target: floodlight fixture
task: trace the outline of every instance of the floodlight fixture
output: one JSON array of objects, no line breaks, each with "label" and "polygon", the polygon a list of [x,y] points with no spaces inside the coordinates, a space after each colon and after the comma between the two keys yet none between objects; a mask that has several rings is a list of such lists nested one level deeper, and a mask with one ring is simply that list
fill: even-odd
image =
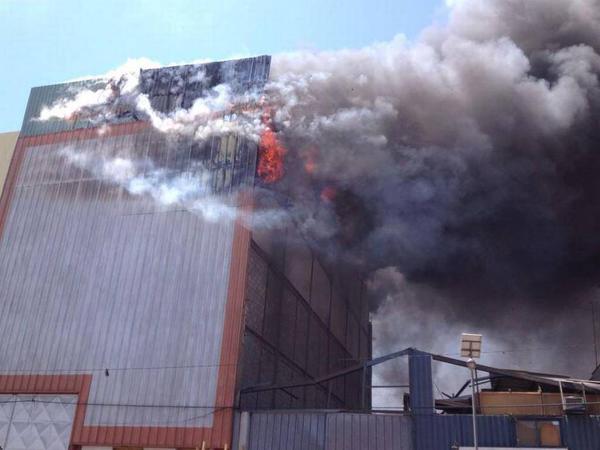
[{"label": "floodlight fixture", "polygon": [[482,339],[482,335],[480,334],[462,333],[461,336],[460,346],[461,356],[472,359],[481,357]]}]

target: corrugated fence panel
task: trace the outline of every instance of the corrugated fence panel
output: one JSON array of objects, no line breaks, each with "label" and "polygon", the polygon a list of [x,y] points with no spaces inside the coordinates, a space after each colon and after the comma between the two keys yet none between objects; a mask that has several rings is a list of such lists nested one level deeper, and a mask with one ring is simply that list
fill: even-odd
[{"label": "corrugated fence panel", "polygon": [[252,414],[250,423],[249,450],[325,450],[326,413],[297,412],[261,412]]},{"label": "corrugated fence panel", "polygon": [[[425,415],[415,416],[396,414],[371,414],[361,413],[290,411],[284,412],[267,411],[251,413],[249,444],[248,450],[396,450],[413,450],[413,437],[415,450],[449,450],[454,446],[473,446],[472,420],[470,415]],[[561,425],[562,445],[570,450],[600,450],[600,416],[591,417],[567,417],[560,419]],[[508,416],[478,416],[478,434],[480,447],[517,447],[515,418]]]},{"label": "corrugated fence panel", "polygon": [[327,450],[357,450],[374,449],[407,450],[412,449],[412,424],[410,416],[401,415],[345,413],[327,414],[326,445]]},{"label": "corrugated fence panel", "polygon": [[320,412],[270,412],[252,412],[250,423],[249,450],[366,450],[371,449],[412,450],[412,422],[409,416],[394,414],[328,413]]},{"label": "corrugated fence panel", "polygon": [[[417,450],[448,449],[455,444],[466,446],[473,445],[472,420],[471,415],[441,415],[439,414],[414,416],[415,435],[416,439],[415,445]],[[514,420],[508,416],[478,416],[478,434],[480,446],[516,446],[516,440]]]},{"label": "corrugated fence panel", "polygon": [[566,417],[561,420],[561,432],[563,444],[571,450],[596,450],[600,449],[600,416],[588,416],[586,417]]}]

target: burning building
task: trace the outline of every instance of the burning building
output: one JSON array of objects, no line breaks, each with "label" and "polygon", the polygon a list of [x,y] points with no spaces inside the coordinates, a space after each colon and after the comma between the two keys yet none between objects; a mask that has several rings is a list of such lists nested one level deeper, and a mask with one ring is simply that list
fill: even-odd
[{"label": "burning building", "polygon": [[[244,110],[262,108],[259,101],[250,106],[229,104],[217,116],[226,133],[212,133],[206,125],[203,136],[167,131],[154,123],[157,116],[163,123],[199,109],[198,98],[218,102],[219,87],[225,86],[238,96],[260,93],[269,75],[270,57],[264,56],[233,61],[146,70],[136,73],[137,88],[148,104],[143,113],[130,102],[127,79],[87,80],[32,89],[0,204],[0,288],[1,292],[0,337],[0,445],[4,448],[230,448],[236,408],[355,408],[360,406],[361,375],[354,373],[331,382],[285,390],[252,391],[253,387],[308,381],[371,357],[371,330],[361,277],[318,257],[293,225],[275,229],[251,228],[238,212],[253,209],[253,190],[260,184],[273,182],[283,173],[278,160],[284,154],[267,123],[262,139],[251,139],[231,125]],[[76,101],[82,93],[100,98],[93,106],[68,110],[68,101]],[[63,109],[62,118],[44,115],[50,105]],[[214,117],[209,107],[204,116]]]}]

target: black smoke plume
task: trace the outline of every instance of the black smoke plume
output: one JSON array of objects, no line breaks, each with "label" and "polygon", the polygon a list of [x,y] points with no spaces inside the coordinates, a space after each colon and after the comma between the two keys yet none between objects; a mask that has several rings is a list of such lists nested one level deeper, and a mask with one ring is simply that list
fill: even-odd
[{"label": "black smoke plume", "polygon": [[[465,0],[452,7],[447,25],[428,28],[414,44],[400,37],[359,50],[275,56],[270,94],[278,106],[277,121],[284,144],[295,152],[279,189],[289,195],[310,236],[337,256],[352,259],[375,273],[371,282],[375,310],[398,311],[397,332],[379,334],[381,349],[434,344],[430,336],[438,331],[447,338],[443,320],[489,333],[488,339],[503,345],[525,339],[556,351],[575,339],[582,355],[575,368],[566,356],[553,366],[585,372],[593,367],[587,310],[566,324],[567,314],[585,306],[600,278],[600,0]],[[402,309],[419,310],[422,324],[420,334],[403,332]],[[452,328],[451,346],[441,345],[438,349],[456,348],[457,329]],[[336,193],[323,200],[323,188]]]}]

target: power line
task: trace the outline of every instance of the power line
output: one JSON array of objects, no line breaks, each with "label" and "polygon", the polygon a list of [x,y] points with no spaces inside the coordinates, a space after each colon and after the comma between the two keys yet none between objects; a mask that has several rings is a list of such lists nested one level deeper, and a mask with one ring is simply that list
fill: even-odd
[{"label": "power line", "polygon": [[[27,403],[59,404],[63,405],[86,406],[118,407],[129,408],[154,408],[177,409],[234,409],[234,406],[219,406],[215,405],[211,406],[199,405],[186,405],[160,404],[114,403],[95,402],[83,401],[60,401],[40,398],[31,394],[0,394],[0,396],[4,395],[25,396],[30,396],[33,398],[26,398],[10,400],[0,400],[0,404]],[[41,395],[55,396],[64,395],[75,395],[73,394],[38,394]]]},{"label": "power line", "polygon": [[29,373],[39,375],[37,374],[52,373],[59,373],[63,374],[69,372],[96,372],[115,371],[142,370],[168,370],[181,369],[204,368],[212,368],[228,366],[235,366],[240,363],[215,364],[198,364],[182,365],[160,366],[119,367],[111,367],[77,368],[66,368],[44,369],[10,369],[3,371],[0,375],[17,373],[20,374],[25,374]]}]

